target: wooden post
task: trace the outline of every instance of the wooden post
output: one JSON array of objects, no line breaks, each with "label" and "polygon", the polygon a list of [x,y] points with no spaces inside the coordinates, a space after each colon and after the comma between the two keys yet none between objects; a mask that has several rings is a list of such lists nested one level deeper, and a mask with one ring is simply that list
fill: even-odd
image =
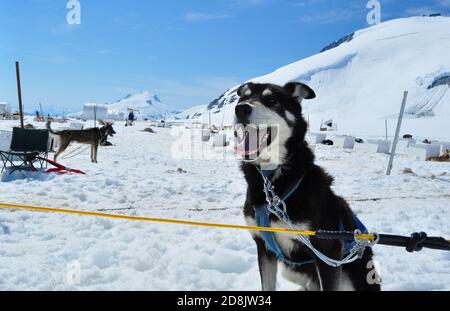
[{"label": "wooden post", "polygon": [[388,167],[387,172],[388,177],[391,173],[393,167],[393,163],[396,151],[396,149],[399,138],[401,127],[407,99],[408,95],[408,91],[405,91],[404,94],[401,108],[399,116],[398,121],[396,132],[392,148]]},{"label": "wooden post", "polygon": [[20,122],[21,128],[24,128],[23,106],[22,101],[21,87],[20,74],[20,68],[19,63],[20,62],[16,61],[16,76],[17,80],[18,98],[19,104]]}]

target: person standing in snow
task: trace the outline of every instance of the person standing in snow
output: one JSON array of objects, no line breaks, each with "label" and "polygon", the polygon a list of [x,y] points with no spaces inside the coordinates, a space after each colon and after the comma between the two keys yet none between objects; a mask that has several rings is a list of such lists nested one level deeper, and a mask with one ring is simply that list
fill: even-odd
[{"label": "person standing in snow", "polygon": [[131,110],[128,116],[127,125],[132,126],[133,126],[133,121],[134,123],[135,118],[133,110]]}]

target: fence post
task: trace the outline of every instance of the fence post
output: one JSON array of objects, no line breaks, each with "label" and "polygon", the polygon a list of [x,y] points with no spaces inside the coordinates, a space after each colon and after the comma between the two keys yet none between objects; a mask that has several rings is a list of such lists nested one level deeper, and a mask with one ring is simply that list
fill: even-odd
[{"label": "fence post", "polygon": [[393,144],[390,156],[389,165],[388,164],[387,175],[389,176],[391,173],[393,167],[393,163],[395,155],[401,128],[404,113],[406,105],[408,94],[407,90],[406,92],[405,90],[404,94],[401,108],[398,120],[397,127]]}]

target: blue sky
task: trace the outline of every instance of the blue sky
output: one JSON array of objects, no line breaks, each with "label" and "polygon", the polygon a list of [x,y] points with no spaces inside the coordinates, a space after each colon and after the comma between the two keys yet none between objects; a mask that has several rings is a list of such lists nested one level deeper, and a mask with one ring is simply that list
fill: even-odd
[{"label": "blue sky", "polygon": [[[47,107],[77,111],[81,110],[83,102],[111,102],[128,94],[146,90],[158,94],[162,100],[175,110],[209,102],[226,89],[246,80],[272,71],[280,67],[316,53],[327,44],[353,31],[367,26],[367,0],[182,0],[81,0],[81,25],[68,25],[66,21],[66,0],[0,0],[0,100],[17,105],[14,62],[21,61],[22,84],[26,109],[31,111],[41,102]],[[450,0],[381,0],[382,10],[382,20],[438,12],[448,15],[450,11]]]}]

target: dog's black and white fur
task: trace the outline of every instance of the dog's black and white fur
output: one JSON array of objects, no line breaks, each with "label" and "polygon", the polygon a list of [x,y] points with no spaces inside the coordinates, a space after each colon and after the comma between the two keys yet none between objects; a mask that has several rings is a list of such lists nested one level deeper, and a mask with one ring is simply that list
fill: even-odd
[{"label": "dog's black and white fur", "polygon": [[[256,167],[266,165],[277,167],[271,180],[278,195],[285,193],[293,184],[304,176],[301,186],[286,200],[288,214],[298,230],[339,230],[339,222],[343,223],[346,230],[351,231],[357,229],[352,212],[345,200],[334,193],[331,188],[333,180],[322,168],[314,164],[314,156],[305,141],[305,135],[307,131],[307,124],[302,115],[301,100],[315,98],[314,90],[301,83],[289,83],[283,87],[270,84],[246,83],[237,90],[240,99],[235,112],[235,123],[241,125],[250,125],[257,126],[261,124],[276,125],[279,130],[270,133],[267,145],[258,151],[258,156],[252,161],[243,161],[241,168],[248,184],[244,213],[247,223],[252,226],[256,225],[254,207],[265,205],[266,199],[263,190],[263,180]],[[290,266],[278,261],[275,255],[267,249],[260,232],[252,233],[257,246],[259,267],[263,291],[275,291],[278,267],[282,267],[282,273],[285,278],[301,286],[302,290],[347,290],[370,291],[381,290],[378,284],[368,284],[367,277],[374,267],[370,262],[373,256],[372,249],[367,249],[362,259],[348,265],[338,268],[330,267],[317,258],[316,263],[300,266]],[[300,243],[293,234],[274,234],[286,258],[295,262],[316,259],[310,250]],[[322,240],[310,238],[316,248],[333,259],[343,259],[343,243],[335,240]],[[272,215],[270,219],[273,227],[288,227]],[[238,143],[245,138],[236,133]]]}]

